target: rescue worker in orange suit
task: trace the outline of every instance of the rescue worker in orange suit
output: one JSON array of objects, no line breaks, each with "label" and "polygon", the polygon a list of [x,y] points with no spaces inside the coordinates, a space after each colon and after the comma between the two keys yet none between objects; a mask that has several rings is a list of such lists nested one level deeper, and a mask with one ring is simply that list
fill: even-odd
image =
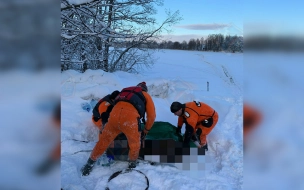
[{"label": "rescue worker in orange suit", "polygon": [[93,122],[96,126],[101,132],[103,130],[103,126],[107,123],[109,115],[112,109],[113,109],[115,97],[116,98],[120,92],[117,90],[116,90],[101,99],[99,101],[95,106],[93,110],[92,120]]},{"label": "rescue worker in orange suit", "polygon": [[183,124],[185,123],[186,127],[183,143],[185,147],[189,147],[190,140],[195,141],[199,141],[198,147],[205,147],[207,150],[207,136],[212,130],[218,122],[218,114],[213,108],[206,104],[202,102],[192,101],[194,102],[188,102],[184,104],[177,102],[173,102],[170,107],[171,111],[174,115],[178,116],[178,125],[177,123],[176,133],[181,133],[181,129]]},{"label": "rescue worker in orange suit", "polygon": [[[136,161],[139,155],[141,143],[145,138],[146,135],[151,128],[155,120],[156,115],[155,111],[155,107],[151,96],[147,93],[148,91],[147,87],[145,82],[141,82],[136,86],[129,87],[122,89],[119,95],[115,100],[116,103],[111,112],[109,119],[104,128],[104,129],[87,162],[81,170],[83,176],[89,175],[96,161],[104,152],[117,135],[122,132],[126,135],[128,141],[129,147],[129,168],[136,168]],[[141,128],[140,119],[145,117],[146,112],[146,121],[145,126],[143,131]]]}]

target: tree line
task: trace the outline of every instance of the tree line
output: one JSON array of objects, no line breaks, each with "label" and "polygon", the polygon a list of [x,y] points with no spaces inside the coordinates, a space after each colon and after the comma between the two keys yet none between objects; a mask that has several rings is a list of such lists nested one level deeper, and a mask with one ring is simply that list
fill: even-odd
[{"label": "tree line", "polygon": [[190,39],[188,42],[184,40],[185,41],[180,42],[176,41],[175,42],[171,41],[154,42],[150,45],[150,47],[162,49],[167,49],[186,50],[207,51],[219,52],[222,51],[235,53],[236,52],[243,52],[243,37],[241,36],[231,36],[229,35],[225,36],[221,34],[210,34],[205,40],[203,37],[200,39]]}]

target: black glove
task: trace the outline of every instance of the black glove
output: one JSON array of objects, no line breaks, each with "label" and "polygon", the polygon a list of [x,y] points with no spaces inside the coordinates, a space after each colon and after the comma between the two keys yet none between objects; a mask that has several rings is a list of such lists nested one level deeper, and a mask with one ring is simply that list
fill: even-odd
[{"label": "black glove", "polygon": [[96,122],[101,118],[99,117],[93,117],[93,120]]},{"label": "black glove", "polygon": [[213,119],[211,116],[210,118],[203,120],[201,123],[203,126],[208,128],[212,126],[213,124]]},{"label": "black glove", "polygon": [[181,134],[181,128],[179,127],[176,128],[176,133],[179,134]]},{"label": "black glove", "polygon": [[106,123],[107,121],[108,123],[109,113],[107,112],[103,112],[101,115],[102,122]]}]

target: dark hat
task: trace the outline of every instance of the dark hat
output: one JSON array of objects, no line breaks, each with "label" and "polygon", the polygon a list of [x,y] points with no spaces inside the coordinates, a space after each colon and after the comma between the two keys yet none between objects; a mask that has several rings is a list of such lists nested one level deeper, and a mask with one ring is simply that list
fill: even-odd
[{"label": "dark hat", "polygon": [[182,108],[182,104],[179,102],[173,102],[170,107],[171,112],[174,113],[178,111]]},{"label": "dark hat", "polygon": [[137,84],[137,86],[142,88],[142,90],[148,92],[148,89],[145,82],[140,82],[142,83]]},{"label": "dark hat", "polygon": [[110,96],[110,99],[114,99],[113,100],[117,97],[120,92],[117,90],[116,90],[112,92]]}]

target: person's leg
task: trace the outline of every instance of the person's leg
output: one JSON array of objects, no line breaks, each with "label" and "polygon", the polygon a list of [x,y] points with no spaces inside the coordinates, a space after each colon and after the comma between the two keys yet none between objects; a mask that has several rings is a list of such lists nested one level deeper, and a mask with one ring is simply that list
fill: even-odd
[{"label": "person's leg", "polygon": [[132,113],[132,112],[127,113],[129,114],[124,114],[124,116],[121,121],[122,125],[120,127],[121,131],[126,135],[128,142],[130,150],[129,151],[129,160],[132,161],[136,161],[138,157],[141,143],[140,140],[141,133],[139,130],[139,125],[138,118],[139,116],[137,112]]},{"label": "person's leg", "polygon": [[138,157],[140,148],[140,133],[138,130],[138,124],[136,118],[135,121],[130,122],[130,125],[122,131],[126,136],[127,138],[130,150],[129,151],[129,160],[136,161]]},{"label": "person's leg", "polygon": [[109,123],[106,125],[104,130],[102,134],[100,134],[100,136],[99,140],[95,146],[87,162],[81,170],[83,176],[85,176],[89,175],[92,170],[95,163],[98,158],[102,155],[109,145],[115,138],[120,132],[118,128],[117,130],[117,123],[114,122],[114,125]]},{"label": "person's leg", "polygon": [[110,120],[105,126],[104,130],[103,131],[99,136],[99,140],[95,146],[92,152],[90,157],[91,159],[96,161],[104,152],[108,147],[110,144],[121,131],[116,127],[117,123],[118,122],[112,123],[110,123]]},{"label": "person's leg", "polygon": [[198,126],[199,129],[201,129],[201,133],[199,138],[200,138],[201,145],[205,145],[207,142],[207,136],[213,129],[217,123],[218,121],[218,115],[216,111],[213,117],[213,122],[212,126],[208,128],[201,125]]}]

